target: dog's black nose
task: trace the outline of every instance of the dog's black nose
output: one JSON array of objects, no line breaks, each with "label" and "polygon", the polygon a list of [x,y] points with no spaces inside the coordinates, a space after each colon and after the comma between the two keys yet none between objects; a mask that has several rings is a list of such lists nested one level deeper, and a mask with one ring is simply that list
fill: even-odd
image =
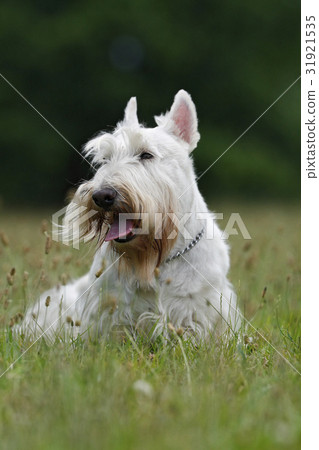
[{"label": "dog's black nose", "polygon": [[92,198],[96,205],[106,210],[110,208],[114,203],[117,193],[113,188],[106,188],[101,190],[93,192]]}]

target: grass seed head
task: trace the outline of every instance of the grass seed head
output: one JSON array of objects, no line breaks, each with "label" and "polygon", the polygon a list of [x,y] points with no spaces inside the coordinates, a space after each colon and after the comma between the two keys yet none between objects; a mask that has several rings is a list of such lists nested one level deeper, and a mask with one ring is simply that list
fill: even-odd
[{"label": "grass seed head", "polygon": [[48,230],[48,222],[45,218],[44,220],[42,220],[41,227],[41,231],[44,235]]},{"label": "grass seed head", "polygon": [[74,322],[70,316],[67,316],[66,318],[66,322],[72,326],[73,327],[74,326]]},{"label": "grass seed head", "polygon": [[112,295],[108,295],[103,305],[102,304],[103,309],[106,308],[108,309],[110,315],[114,314],[114,313],[118,307],[118,298]]},{"label": "grass seed head", "polygon": [[243,247],[243,251],[246,252],[251,248],[252,244],[252,243],[250,240],[246,242]]},{"label": "grass seed head", "polygon": [[255,253],[253,253],[245,262],[245,269],[248,270],[253,268],[254,267],[257,260],[257,257]]},{"label": "grass seed head", "polygon": [[72,259],[72,255],[68,254],[70,255],[66,255],[64,259],[64,263],[66,264],[69,264],[70,263]]},{"label": "grass seed head", "polygon": [[50,250],[52,247],[52,241],[51,237],[47,235],[46,239],[45,250],[45,254],[49,254]]},{"label": "grass seed head", "polygon": [[12,286],[14,283],[14,278],[9,272],[7,275],[7,281],[10,286]]},{"label": "grass seed head", "polygon": [[67,280],[68,278],[67,274],[63,273],[62,273],[60,277],[61,281],[61,284],[65,286],[67,284]]},{"label": "grass seed head", "polygon": [[46,279],[46,275],[44,270],[42,269],[40,273],[40,281],[41,283],[45,281]]},{"label": "grass seed head", "polygon": [[49,306],[51,301],[51,297],[49,296],[47,296],[45,302],[45,306],[48,307]]},{"label": "grass seed head", "polygon": [[16,324],[21,321],[24,317],[24,314],[20,312],[18,312],[18,313],[14,315],[14,316],[10,318],[9,327],[11,328]]},{"label": "grass seed head", "polygon": [[56,269],[61,260],[61,258],[57,256],[56,256],[52,258],[52,268],[55,269]]},{"label": "grass seed head", "polygon": [[5,235],[7,234],[1,231],[0,234],[0,238],[2,243],[5,247],[9,246],[9,240],[7,235]]},{"label": "grass seed head", "polygon": [[103,260],[102,264],[99,270],[95,273],[95,277],[98,278],[101,276],[105,269],[105,265],[104,260]]}]

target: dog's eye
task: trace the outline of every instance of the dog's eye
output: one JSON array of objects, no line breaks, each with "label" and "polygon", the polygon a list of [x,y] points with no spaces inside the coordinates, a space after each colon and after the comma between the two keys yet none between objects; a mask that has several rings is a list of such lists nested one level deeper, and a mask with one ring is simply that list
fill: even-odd
[{"label": "dog's eye", "polygon": [[142,152],[139,156],[141,160],[152,159],[153,157],[153,155],[147,152]]}]

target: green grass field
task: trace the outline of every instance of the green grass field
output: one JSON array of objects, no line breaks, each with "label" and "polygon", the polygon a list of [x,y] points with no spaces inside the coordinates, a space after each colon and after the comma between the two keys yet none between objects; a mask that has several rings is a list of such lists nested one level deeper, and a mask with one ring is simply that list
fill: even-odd
[{"label": "green grass field", "polygon": [[[242,341],[213,343],[194,349],[189,343],[178,340],[177,345],[155,346],[128,338],[121,343],[108,343],[104,341],[63,343],[48,347],[44,341],[37,341],[0,379],[0,449],[184,449],[240,449],[267,450],[300,449],[300,376],[251,326],[242,331]],[[245,316],[296,369],[300,371],[300,222],[298,206],[270,205],[247,205],[215,209],[224,212],[227,220],[229,210],[240,213],[252,237],[250,242],[238,236],[231,237],[232,265],[230,277],[239,297],[239,303]],[[50,219],[48,214],[2,213],[0,221],[1,238],[0,247],[0,369],[2,374],[28,347],[28,343],[12,338],[11,327],[27,304],[34,301],[39,293],[51,286],[82,274],[90,267],[93,251],[86,247],[78,251],[54,243],[48,255],[44,253],[46,238],[41,229],[42,218]]]}]

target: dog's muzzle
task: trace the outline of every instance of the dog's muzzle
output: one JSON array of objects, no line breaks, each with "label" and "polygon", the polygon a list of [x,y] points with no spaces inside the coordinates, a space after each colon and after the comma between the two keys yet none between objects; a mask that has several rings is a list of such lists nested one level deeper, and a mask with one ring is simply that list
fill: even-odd
[{"label": "dog's muzzle", "polygon": [[112,188],[106,188],[93,192],[92,198],[96,205],[101,208],[105,211],[112,211],[113,213],[112,221],[109,225],[109,229],[105,237],[105,241],[115,241],[118,243],[125,243],[130,241],[137,236],[132,232],[134,225],[134,221],[130,219],[126,220],[125,213],[118,213],[114,210],[113,206],[118,194],[116,190]]}]

